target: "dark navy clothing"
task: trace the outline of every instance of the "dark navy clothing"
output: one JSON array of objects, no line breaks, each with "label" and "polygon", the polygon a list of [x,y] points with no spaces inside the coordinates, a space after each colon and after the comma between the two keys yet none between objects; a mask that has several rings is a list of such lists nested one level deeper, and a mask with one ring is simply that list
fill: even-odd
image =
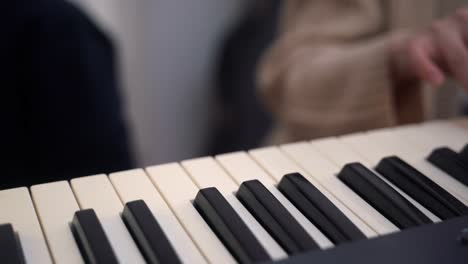
[{"label": "dark navy clothing", "polygon": [[2,3],[0,50],[0,71],[1,107],[0,150],[2,154],[0,165],[0,189],[9,187],[34,184],[105,172],[127,169],[132,166],[127,133],[122,114],[116,75],[116,58],[111,41],[96,25],[77,8],[63,0],[12,0]]}]

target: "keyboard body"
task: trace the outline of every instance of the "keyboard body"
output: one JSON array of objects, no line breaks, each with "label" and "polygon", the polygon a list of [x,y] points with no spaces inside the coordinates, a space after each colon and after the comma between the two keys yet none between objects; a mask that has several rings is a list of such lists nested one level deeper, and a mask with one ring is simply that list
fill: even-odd
[{"label": "keyboard body", "polygon": [[328,250],[320,252],[314,252],[308,253],[298,256],[294,256],[286,260],[276,263],[287,264],[294,264],[317,263],[324,264],[351,263],[408,264],[418,263],[433,264],[445,263],[458,264],[462,264],[467,263],[468,257],[468,243],[461,241],[461,232],[468,226],[468,217],[460,217],[443,223],[420,227],[403,232],[373,239],[352,243]]},{"label": "keyboard body", "polygon": [[238,263],[382,263],[468,263],[468,119],[446,121],[438,121],[393,128],[382,129],[329,138],[313,140],[194,159],[116,173],[87,176],[74,179],[0,191],[0,263]]}]

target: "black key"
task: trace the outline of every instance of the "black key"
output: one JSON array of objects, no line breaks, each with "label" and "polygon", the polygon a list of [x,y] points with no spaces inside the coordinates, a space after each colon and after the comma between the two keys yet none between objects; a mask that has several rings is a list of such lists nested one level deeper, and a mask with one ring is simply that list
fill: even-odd
[{"label": "black key", "polygon": [[236,195],[239,199],[250,212],[288,254],[296,254],[302,252],[313,250],[319,248],[313,239],[308,235],[304,229],[293,217],[287,210],[268,190],[264,185],[257,180],[252,180],[242,183]]},{"label": "black key", "polygon": [[297,173],[293,173],[284,176],[277,187],[297,208],[335,244],[339,244],[343,242],[367,238],[364,234],[325,196],[301,174]]},{"label": "black key", "polygon": [[267,261],[271,259],[265,250],[247,226],[237,214],[220,192],[215,188],[206,188],[199,191],[194,201],[194,206],[235,258],[241,263],[247,263]]},{"label": "black key", "polygon": [[338,175],[338,178],[359,195],[388,219],[401,229],[403,229],[428,223],[432,223],[432,221],[396,191],[370,170],[358,162],[345,165]]},{"label": "black key", "polygon": [[23,252],[21,246],[20,241],[11,224],[2,224],[0,227],[0,262],[2,263],[21,264],[25,263]]},{"label": "black key", "polygon": [[447,219],[468,214],[468,208],[462,203],[445,190],[407,163],[396,156],[393,156],[382,159],[375,169],[384,177],[405,192],[440,218],[443,219]]},{"label": "black key", "polygon": [[462,158],[454,151],[446,147],[442,147],[434,150],[427,159],[431,163],[462,183],[468,187],[468,163]]},{"label": "black key", "polygon": [[462,159],[464,159],[465,162],[468,162],[468,143],[467,146],[466,144],[462,150],[459,154]]},{"label": "black key", "polygon": [[96,264],[107,263],[111,264],[115,263],[119,263],[117,259],[110,243],[93,209],[79,210],[75,214],[72,222],[71,229],[86,263],[92,263]]},{"label": "black key", "polygon": [[181,263],[181,262],[164,232],[148,207],[143,200],[139,200],[135,201],[129,202],[125,205],[122,215],[124,221],[133,237],[143,254],[148,264],[149,263]]}]

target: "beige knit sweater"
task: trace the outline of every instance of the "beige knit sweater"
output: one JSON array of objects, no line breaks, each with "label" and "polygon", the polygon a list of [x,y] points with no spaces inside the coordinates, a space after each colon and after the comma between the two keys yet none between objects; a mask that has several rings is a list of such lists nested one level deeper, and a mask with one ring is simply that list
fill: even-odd
[{"label": "beige knit sweater", "polygon": [[388,41],[391,35],[399,35],[425,26],[436,17],[452,11],[461,4],[454,0],[285,0],[284,13],[278,38],[265,55],[260,65],[258,78],[261,94],[277,119],[277,125],[269,142],[277,143],[326,136],[336,135],[369,129],[419,121],[428,117],[453,115],[455,103],[454,89],[441,89],[429,88],[421,89],[422,84],[411,87],[394,87],[388,70]]}]

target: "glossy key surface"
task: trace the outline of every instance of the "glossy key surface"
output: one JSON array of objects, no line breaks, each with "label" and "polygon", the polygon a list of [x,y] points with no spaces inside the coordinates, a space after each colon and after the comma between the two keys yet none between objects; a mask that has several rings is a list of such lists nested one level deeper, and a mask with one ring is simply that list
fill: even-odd
[{"label": "glossy key surface", "polygon": [[176,264],[181,262],[174,250],[166,235],[146,204],[143,200],[138,200],[126,203],[123,211],[122,216],[134,239],[139,246],[148,264],[149,263],[172,263]]},{"label": "glossy key surface", "polygon": [[265,250],[255,237],[251,231],[238,215],[228,202],[216,188],[209,188],[201,189],[198,193],[194,201],[194,205],[195,207],[229,250],[236,259],[241,263],[246,263],[267,261],[271,259]]},{"label": "glossy key surface", "polygon": [[382,159],[377,166],[376,170],[387,179],[410,195],[415,199],[442,219],[446,219],[468,214],[468,208],[448,192],[442,188],[409,164],[397,157],[393,156]]},{"label": "glossy key surface", "polygon": [[25,263],[24,261],[24,257],[20,242],[11,224],[2,224],[0,227],[0,259],[2,263],[17,264],[21,264]]},{"label": "glossy key surface", "polygon": [[338,178],[340,179],[373,206],[394,223],[402,229],[424,224],[432,223],[432,221],[394,190],[363,165],[358,163],[352,163],[345,166],[339,173]]},{"label": "glossy key surface", "polygon": [[73,219],[71,227],[76,240],[84,258],[87,263],[100,264],[118,264],[119,262],[101,224],[98,219],[96,213],[91,209],[87,209],[85,210],[77,211]]},{"label": "glossy key surface", "polygon": [[331,202],[312,184],[303,176],[298,173],[285,175],[278,185],[279,190],[289,198],[301,212],[325,234],[335,243],[338,244],[348,241],[356,240],[365,238],[365,235]]},{"label": "glossy key surface", "polygon": [[289,254],[294,254],[319,248],[315,241],[308,235],[302,227],[282,205],[266,188],[266,187],[257,180],[243,182],[237,193],[237,196],[241,201],[257,219]]}]

